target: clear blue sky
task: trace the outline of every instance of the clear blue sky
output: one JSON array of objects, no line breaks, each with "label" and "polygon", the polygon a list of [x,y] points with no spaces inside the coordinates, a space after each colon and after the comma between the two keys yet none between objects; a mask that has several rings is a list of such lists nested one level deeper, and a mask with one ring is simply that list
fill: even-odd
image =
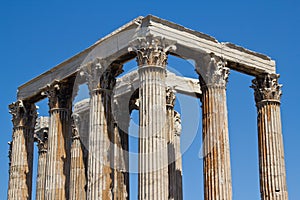
[{"label": "clear blue sky", "polygon": [[[56,0],[48,1],[14,0],[16,1],[0,1],[0,22],[1,26],[0,37],[1,73],[0,85],[1,89],[0,110],[1,132],[0,143],[0,199],[6,199],[8,176],[8,147],[7,143],[11,138],[11,117],[8,113],[7,105],[16,100],[16,93],[17,87],[94,43],[98,39],[104,36],[137,16],[152,14],[215,37],[219,41],[228,41],[268,55],[277,61],[277,70],[281,75],[280,81],[283,85],[282,110],[282,116],[286,161],[288,192],[291,200],[300,200],[299,144],[300,140],[299,128],[300,98],[299,88],[300,66],[299,62],[300,54],[300,4],[297,0],[233,1],[194,1],[190,0],[182,1],[139,1],[135,0],[123,1],[61,1]],[[229,129],[230,135],[233,184],[233,199],[238,200],[250,200],[259,199],[258,156],[257,147],[256,112],[252,88],[250,88],[252,77],[233,72],[229,78],[228,91]],[[183,156],[184,172],[184,196],[186,200],[203,199],[202,168],[202,161],[198,155],[201,144],[201,122],[199,132],[189,150]],[[170,66],[184,74],[195,77],[193,70],[188,64],[176,59],[170,59]],[[183,134],[188,138],[189,130],[189,124],[183,124]],[[132,187],[132,199],[135,199],[137,189]],[[41,108],[40,114],[46,114],[46,108]]]}]

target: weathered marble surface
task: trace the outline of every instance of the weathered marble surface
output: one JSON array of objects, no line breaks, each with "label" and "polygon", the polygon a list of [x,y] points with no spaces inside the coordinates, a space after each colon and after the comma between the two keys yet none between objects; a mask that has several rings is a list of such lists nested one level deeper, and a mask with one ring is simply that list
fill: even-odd
[{"label": "weathered marble surface", "polygon": [[[154,199],[182,199],[182,165],[180,149],[181,120],[179,114],[175,111],[171,96],[166,90],[168,86],[176,92],[192,96],[201,99],[203,116],[204,168],[204,200],[232,200],[229,141],[226,96],[226,85],[230,69],[256,77],[253,84],[258,115],[258,122],[261,198],[265,200],[288,200],[280,114],[280,102],[281,90],[275,68],[275,61],[266,56],[226,42],[219,42],[212,37],[153,16],[137,18],[98,41],[90,47],[18,88],[18,101],[9,107],[13,116],[13,139],[10,143],[10,174],[8,199],[31,199],[33,139],[39,144],[39,176],[37,184],[37,199],[57,200],[68,199],[129,199],[128,153],[128,135],[129,113],[138,107],[140,116],[139,139],[139,200]],[[80,134],[79,128],[73,127],[73,143],[71,139],[71,121],[73,94],[75,76],[79,84],[87,83],[91,98],[74,106],[76,111],[83,112],[89,108],[89,117],[84,116],[86,134]],[[199,80],[179,76],[167,71],[167,59],[170,55],[194,61],[195,69],[199,76]],[[34,130],[36,115],[34,103],[49,97],[50,118],[49,133],[41,134],[47,124],[39,123],[34,134]],[[117,78],[122,72],[123,64],[134,58],[137,59],[138,70]],[[84,144],[88,149],[88,155],[83,151]],[[176,161],[169,165],[171,155]]]},{"label": "weathered marble surface", "polygon": [[30,98],[38,99],[42,98],[39,91],[56,80],[60,81],[74,74],[80,70],[82,64],[96,57],[100,57],[108,62],[115,61],[123,63],[135,57],[127,51],[130,46],[130,42],[135,41],[142,37],[144,37],[148,34],[154,37],[160,37],[172,41],[176,45],[176,49],[171,49],[170,54],[186,59],[193,59],[197,63],[201,57],[212,53],[228,61],[229,67],[238,71],[251,75],[256,75],[264,73],[275,73],[275,62],[266,56],[229,43],[220,43],[214,38],[205,34],[195,31],[189,29],[168,21],[150,15],[146,17],[139,17],[135,19],[98,41],[90,47],[41,75],[19,87],[18,99],[24,100]]}]

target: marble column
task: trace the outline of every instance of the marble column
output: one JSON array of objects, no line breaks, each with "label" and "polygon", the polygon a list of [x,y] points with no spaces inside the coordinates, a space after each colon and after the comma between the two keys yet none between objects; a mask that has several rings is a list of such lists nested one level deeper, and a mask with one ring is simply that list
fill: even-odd
[{"label": "marble column", "polygon": [[119,99],[114,99],[113,116],[114,135],[112,139],[113,143],[113,162],[112,164],[114,173],[113,174],[113,200],[129,200],[129,142],[128,131],[130,119],[129,106],[129,101],[130,97],[124,96]]},{"label": "marble column", "polygon": [[70,82],[56,82],[48,86],[49,87],[42,93],[48,96],[49,100],[50,114],[50,122],[48,138],[48,144],[47,161],[46,172],[45,195],[45,200],[60,200],[69,199],[69,191],[70,157],[71,129],[71,119],[72,97],[73,84]]},{"label": "marble column", "polygon": [[35,127],[35,142],[37,142],[38,148],[38,167],[36,185],[36,200],[44,200],[45,198],[45,190],[46,170],[47,151],[48,145],[48,139],[49,121],[49,117],[39,117],[37,121],[37,123]]},{"label": "marble column", "polygon": [[140,106],[139,118],[140,122],[139,133],[139,178],[138,182],[139,192],[138,199],[143,200],[154,199],[152,200],[164,199],[168,199],[168,150],[167,146],[168,140],[168,136],[166,128],[166,85],[165,81],[166,77],[167,51],[170,48],[162,38],[156,38],[149,36],[150,37],[141,38],[128,50],[135,51],[137,55],[138,69],[140,84],[139,90]]},{"label": "marble column", "polygon": [[[78,116],[79,120],[77,129],[79,134],[79,138],[81,143],[81,147],[83,152],[83,157],[85,169],[85,176],[86,178],[87,179],[88,169],[88,154],[89,132],[89,128],[90,118],[89,120],[90,114],[90,99],[88,98],[76,103],[74,106],[73,114],[71,115],[75,115]],[[86,183],[85,190],[87,190],[87,180],[86,180]]]},{"label": "marble column", "polygon": [[283,136],[282,137],[281,117],[280,110],[281,86],[278,82],[279,74],[266,74],[253,80],[252,88],[254,88],[256,105],[257,109],[258,117],[257,121],[258,125],[258,133],[260,177],[261,199],[264,200],[287,200],[288,196],[286,180],[286,175],[284,155]]},{"label": "marble column", "polygon": [[175,148],[176,148],[174,143],[175,141],[174,135],[175,137],[174,130],[174,106],[176,97],[174,91],[170,88],[168,87],[166,91],[167,119],[167,124],[166,128],[168,136],[168,177],[169,195],[168,200],[172,200],[176,199],[176,190],[177,190],[175,181],[176,171],[176,166],[175,159],[176,161],[175,152]]},{"label": "marble column", "polygon": [[174,179],[175,177],[174,184],[174,188],[176,188],[174,192],[174,199],[177,200],[181,200],[183,199],[182,178],[182,157],[180,147],[180,140],[182,128],[181,123],[181,119],[180,114],[176,111],[174,111],[174,138],[175,156],[175,174]]},{"label": "marble column", "polygon": [[183,200],[182,191],[182,164],[180,148],[181,123],[180,114],[174,110],[175,102],[176,98],[175,91],[168,87],[166,92],[167,112],[167,116],[168,148],[168,163],[169,185],[169,200]]},{"label": "marble column", "polygon": [[226,86],[229,73],[229,70],[226,66],[226,62],[220,58],[213,55],[207,55],[202,58],[199,68],[197,69],[200,76],[200,81],[202,92],[201,100],[202,102],[203,133],[204,161],[204,200],[232,200],[232,189],[231,176],[230,155],[229,143],[228,124],[227,107],[226,98]]},{"label": "marble column", "polygon": [[113,183],[112,176],[113,171],[111,165],[111,154],[112,150],[111,146],[112,136],[114,131],[111,125],[111,98],[112,90],[116,82],[115,78],[120,72],[120,65],[114,66],[111,65],[107,67],[102,60],[96,58],[93,62],[89,63],[83,68],[85,76],[87,77],[88,84],[90,91],[91,98],[90,99],[90,125],[89,138],[88,181],[88,186],[87,197],[89,200],[108,199],[112,199],[113,196],[112,191],[112,187]]},{"label": "marble column", "polygon": [[12,119],[13,125],[13,131],[11,147],[11,159],[9,179],[8,196],[8,200],[30,200],[32,191],[32,177],[33,159],[34,131],[34,127],[37,114],[35,105],[25,102],[21,101],[17,101],[9,106],[10,112],[14,118]]},{"label": "marble column", "polygon": [[80,133],[81,120],[79,115],[78,114],[74,114],[72,115],[73,121],[72,139],[71,150],[71,156],[70,177],[70,195],[69,193],[70,200],[85,200],[86,198],[86,178],[85,167],[84,152],[84,148],[81,142],[80,137]]}]

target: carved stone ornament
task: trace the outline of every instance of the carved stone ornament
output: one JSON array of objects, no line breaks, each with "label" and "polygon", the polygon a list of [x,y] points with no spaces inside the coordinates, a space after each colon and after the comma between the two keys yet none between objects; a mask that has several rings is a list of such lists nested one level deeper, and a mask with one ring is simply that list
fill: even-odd
[{"label": "carved stone ornament", "polygon": [[252,82],[252,84],[251,88],[255,89],[254,90],[255,99],[256,103],[258,103],[265,100],[271,100],[280,102],[281,94],[282,96],[282,91],[281,89],[282,85],[280,84],[278,84],[279,74],[267,74],[265,75],[260,77],[256,77]]},{"label": "carved stone ornament", "polygon": [[49,129],[45,128],[41,130],[40,131],[35,133],[34,136],[34,141],[37,142],[37,147],[38,145],[39,152],[46,152],[48,147],[48,130]]},{"label": "carved stone ornament", "polygon": [[70,102],[72,99],[72,84],[65,82],[55,81],[54,83],[50,84],[48,84],[46,88],[42,93],[42,95],[47,96],[49,99],[49,105],[50,109],[67,108],[69,108],[70,104]]},{"label": "carved stone ornament", "polygon": [[115,63],[108,64],[105,60],[98,58],[97,58],[90,62],[88,63],[82,67],[81,75],[85,77],[89,87],[90,92],[101,89],[108,90],[112,90],[116,83],[115,77],[122,73],[123,72],[122,67],[123,67],[121,64]]},{"label": "carved stone ornament", "polygon": [[182,131],[181,118],[180,114],[176,111],[174,111],[174,131],[176,136],[180,136]]},{"label": "carved stone ornament", "polygon": [[229,68],[225,66],[227,63],[222,58],[218,57],[213,54],[207,54],[197,61],[197,72],[199,73],[201,86],[205,87],[206,86],[211,86],[226,87],[226,86],[230,72]]},{"label": "carved stone ornament", "polygon": [[80,138],[79,134],[80,124],[80,120],[81,122],[79,114],[74,113],[72,116],[72,135],[73,139],[78,139]]},{"label": "carved stone ornament", "polygon": [[167,106],[172,107],[174,107],[175,103],[176,97],[174,90],[172,90],[169,86],[166,91],[166,102]]},{"label": "carved stone ornament", "polygon": [[12,114],[12,120],[14,127],[15,128],[20,127],[24,126],[22,127],[34,128],[37,116],[37,107],[33,104],[27,103],[20,100],[16,102],[15,102],[10,105],[9,106],[10,114]]},{"label": "carved stone ornament", "polygon": [[105,65],[104,61],[99,58],[97,58],[92,61],[84,65],[81,69],[81,75],[85,77],[87,81],[90,91],[92,91],[98,88],[100,88],[100,75],[101,77],[105,70]]},{"label": "carved stone ornament", "polygon": [[167,64],[167,54],[170,49],[176,50],[175,42],[171,42],[161,37],[145,36],[147,37],[141,37],[131,43],[132,47],[128,48],[129,53],[130,52],[135,52],[137,55],[137,62],[140,67],[149,65],[152,66],[160,66],[165,67]]},{"label": "carved stone ornament", "polygon": [[49,122],[49,117],[39,117],[37,120],[35,128],[34,139],[38,146],[39,152],[46,152],[47,150],[48,144],[48,140]]}]

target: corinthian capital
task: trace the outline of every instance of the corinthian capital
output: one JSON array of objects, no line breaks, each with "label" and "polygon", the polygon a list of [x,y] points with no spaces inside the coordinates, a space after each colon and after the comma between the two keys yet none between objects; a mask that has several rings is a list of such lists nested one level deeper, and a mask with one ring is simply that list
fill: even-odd
[{"label": "corinthian capital", "polygon": [[147,65],[156,66],[160,66],[165,67],[167,64],[167,58],[168,58],[167,54],[170,49],[176,49],[174,42],[168,41],[166,39],[159,37],[147,36],[145,37],[141,37],[131,43],[132,48],[131,46],[127,51],[134,52],[137,54],[137,62],[140,67],[143,66]]},{"label": "corinthian capital", "polygon": [[168,107],[174,107],[175,103],[176,97],[174,90],[172,90],[169,86],[166,91],[166,103]]},{"label": "corinthian capital", "polygon": [[181,118],[180,114],[176,111],[174,111],[174,128],[175,134],[176,136],[180,136],[181,135],[182,127],[181,122]]},{"label": "corinthian capital", "polygon": [[265,75],[260,77],[256,77],[252,82],[252,84],[251,88],[255,89],[254,90],[255,99],[256,103],[258,103],[265,100],[272,101],[278,101],[279,103],[282,93],[281,89],[282,85],[280,84],[278,84],[279,74],[267,74]]},{"label": "corinthian capital", "polygon": [[75,112],[72,116],[72,135],[73,139],[79,139],[80,137],[79,133],[80,127],[80,123],[82,123],[81,118],[80,120],[80,115],[76,113]]},{"label": "corinthian capital", "polygon": [[221,58],[216,56],[213,54],[208,54],[204,56],[197,60],[197,71],[200,77],[200,82],[202,87],[209,86],[226,87],[226,86],[230,72],[228,67],[226,67],[226,61]]},{"label": "corinthian capital", "polygon": [[37,107],[33,104],[32,104],[18,100],[20,101],[15,102],[10,105],[9,106],[10,114],[12,114],[12,121],[15,128],[20,127],[25,127],[32,128],[34,127],[37,116]]},{"label": "corinthian capital", "polygon": [[35,131],[34,138],[36,143],[37,141],[38,148],[40,153],[45,152],[47,152],[48,143],[48,139],[49,121],[49,117],[39,117],[37,120],[37,122],[35,127]]},{"label": "corinthian capital", "polygon": [[92,91],[98,88],[101,88],[100,83],[100,78],[106,69],[105,68],[106,65],[103,60],[97,58],[92,61],[86,64],[82,67],[81,75],[85,77],[87,81],[90,91]]},{"label": "corinthian capital", "polygon": [[42,92],[42,95],[47,96],[49,99],[49,105],[50,109],[67,108],[71,107],[70,103],[72,100],[72,96],[73,86],[71,83],[67,82],[63,82],[55,81],[54,83],[47,85],[46,89]]},{"label": "corinthian capital", "polygon": [[122,68],[123,66],[122,65],[117,63],[113,63],[109,64],[105,60],[98,58],[97,58],[91,62],[88,63],[82,67],[81,75],[85,77],[87,81],[89,88],[91,92],[94,91],[101,89],[106,90],[112,90],[115,85],[116,82],[115,77],[122,73],[123,72]]}]

